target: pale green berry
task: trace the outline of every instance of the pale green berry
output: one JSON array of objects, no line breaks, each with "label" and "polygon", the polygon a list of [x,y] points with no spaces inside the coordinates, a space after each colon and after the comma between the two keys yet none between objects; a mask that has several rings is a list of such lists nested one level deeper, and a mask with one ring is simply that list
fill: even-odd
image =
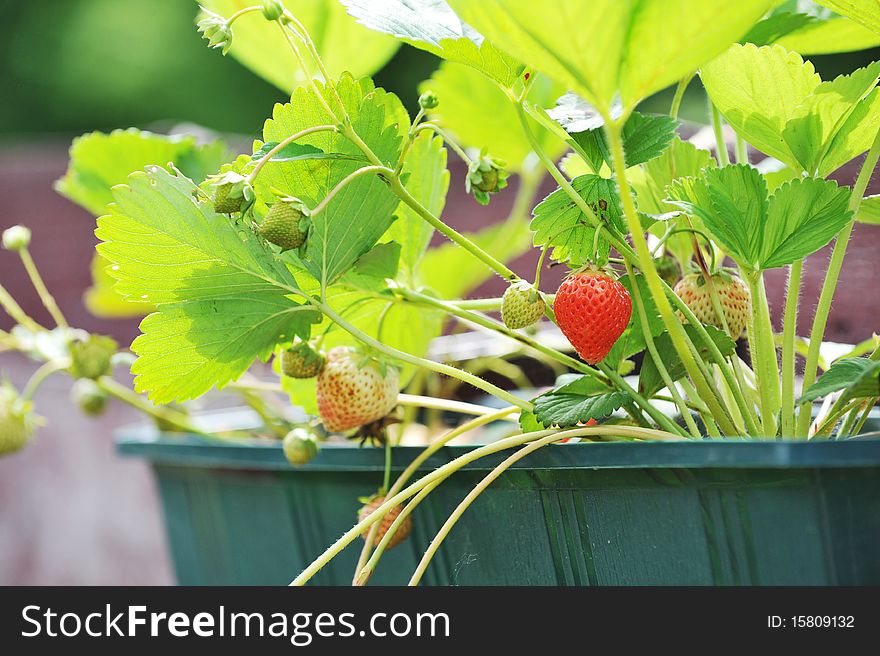
[{"label": "pale green berry", "polygon": [[528,327],[540,321],[545,312],[545,303],[539,292],[527,281],[521,280],[510,285],[502,297],[502,320],[509,329],[518,329]]},{"label": "pale green berry", "polygon": [[4,248],[11,251],[21,251],[29,246],[31,239],[31,231],[25,226],[18,225],[5,229],[2,235],[2,243]]},{"label": "pale green berry", "polygon": [[86,414],[92,416],[100,415],[104,410],[106,406],[108,398],[108,394],[93,380],[86,378],[75,381],[71,391],[71,398],[76,405]]},{"label": "pale green berry", "polygon": [[439,100],[436,94],[432,90],[427,90],[419,96],[419,104],[422,109],[428,110],[436,108],[439,104]]},{"label": "pale green berry", "polygon": [[311,461],[317,454],[319,449],[318,444],[313,434],[305,428],[299,427],[292,430],[284,437],[282,444],[284,453],[289,462],[294,465],[299,466],[303,465]]}]

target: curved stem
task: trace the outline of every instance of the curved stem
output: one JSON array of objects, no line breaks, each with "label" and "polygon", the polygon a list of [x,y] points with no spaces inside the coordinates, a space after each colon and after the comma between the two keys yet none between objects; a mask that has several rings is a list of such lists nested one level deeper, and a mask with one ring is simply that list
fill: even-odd
[{"label": "curved stem", "polygon": [[[385,497],[397,494],[422,464],[433,454],[452,440],[472,430],[497,420],[507,420],[512,413],[519,411],[517,407],[508,407],[465,423],[449,431],[426,447],[402,472],[388,491]],[[375,524],[368,533],[357,564],[353,585],[364,585],[372,572],[381,556],[381,552],[367,560],[378,530],[379,525]],[[392,524],[383,540],[377,549],[386,547],[396,529]],[[414,499],[407,507],[410,513],[417,503],[413,505]]]},{"label": "curved stem", "polygon": [[444,140],[447,145],[451,147],[466,165],[470,166],[473,161],[467,154],[444,129],[436,124],[429,122],[425,122],[414,128],[412,132],[415,134],[423,130],[430,130],[434,132]]},{"label": "curved stem", "polygon": [[118,383],[113,379],[106,376],[97,380],[98,386],[110,395],[127,404],[155,418],[169,423],[186,432],[219,439],[219,436],[208,434],[192,425],[187,415],[164,407],[154,405],[127,387]]},{"label": "curved stem", "polygon": [[0,305],[9,315],[15,322],[27,328],[32,331],[41,331],[45,329],[23,311],[11,294],[0,283]]},{"label": "curved stem", "polygon": [[366,166],[356,170],[344,178],[332,188],[324,198],[310,212],[310,216],[314,217],[326,208],[327,206],[340,191],[351,182],[361,176],[366,174],[375,173],[382,177],[383,175],[388,176],[394,176],[394,171],[384,166]]},{"label": "curved stem", "polygon": [[42,364],[32,375],[28,381],[20,397],[26,401],[31,400],[38,389],[47,378],[53,374],[66,368],[54,361],[49,361]]},{"label": "curved stem", "polygon": [[796,372],[796,349],[798,308],[803,262],[802,258],[793,263],[789,268],[783,324],[782,361],[781,418],[781,434],[783,438],[795,438],[795,410],[794,383]]},{"label": "curved stem", "polygon": [[719,166],[725,166],[730,164],[729,155],[723,132],[723,126],[720,114],[716,106],[709,100],[709,105],[711,118],[711,122],[716,141],[716,156]]},{"label": "curved stem", "polygon": [[254,169],[247,177],[247,181],[252,185],[263,167],[277,154],[290,144],[313,133],[322,132],[338,132],[337,127],[333,125],[320,125],[307,128],[287,137],[281,141],[262,157],[258,162]]},{"label": "curved stem", "polygon": [[235,21],[242,16],[252,12],[262,11],[262,6],[250,6],[241,9],[232,14],[226,21],[227,26],[231,27],[234,22]]},{"label": "curved stem", "polygon": [[[493,415],[497,412],[495,408],[464,402],[446,399],[402,393],[398,395],[398,404],[405,406],[409,406],[440,410],[481,417],[487,415]],[[515,423],[517,419],[505,418]]]},{"label": "curved stem", "polygon": [[386,497],[385,502],[360,522],[350,529],[290,583],[295,586],[305,585],[321,568],[368,528],[380,520],[393,508],[415,494],[427,485],[446,478],[466,465],[483,457],[539,439],[556,434],[558,438],[588,436],[617,436],[622,438],[656,440],[680,440],[680,437],[656,430],[625,426],[597,426],[586,427],[560,432],[552,430],[517,435],[480,447],[462,455],[433,471],[393,496]]},{"label": "curved stem", "polygon": [[410,354],[390,347],[380,342],[348,322],[327,305],[322,303],[316,303],[315,306],[338,325],[360,341],[391,358],[427,369],[442,374],[450,376],[484,391],[524,410],[532,411],[533,405],[486,381],[463,370]]},{"label": "curved stem", "polygon": [[670,108],[669,115],[674,119],[678,117],[681,104],[684,94],[691,81],[692,81],[696,73],[693,73],[680,80],[676,88]]},{"label": "curved stem", "polygon": [[[831,304],[837,285],[844,258],[854,225],[853,219],[838,234],[828,266],[816,310],[810,335],[808,352],[803,375],[803,388],[807,389],[815,382],[821,346],[823,341]],[[866,156],[850,197],[849,208],[855,216],[858,210],[874,169],[880,156],[880,131],[879,129],[873,143]],[[797,426],[797,436],[806,436],[809,429],[811,414],[811,404],[800,404]]]}]

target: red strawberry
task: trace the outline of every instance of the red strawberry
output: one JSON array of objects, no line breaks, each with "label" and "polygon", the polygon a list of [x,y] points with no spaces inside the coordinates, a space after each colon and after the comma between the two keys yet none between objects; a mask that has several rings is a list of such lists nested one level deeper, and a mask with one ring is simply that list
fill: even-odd
[{"label": "red strawberry", "polygon": [[397,369],[348,347],[336,347],[327,354],[325,364],[317,380],[317,397],[319,412],[326,429],[331,432],[344,431],[376,421],[386,416],[394,407],[397,401],[399,374]]},{"label": "red strawberry", "polygon": [[[751,302],[749,289],[742,279],[725,271],[712,275],[712,281],[719,298],[732,338],[738,339],[747,326],[751,310]],[[682,278],[674,287],[675,292],[693,313],[700,322],[722,328],[723,325],[715,311],[705,279],[702,273],[691,273]],[[685,319],[679,312],[679,319]]]},{"label": "red strawberry", "polygon": [[583,360],[594,365],[604,359],[628,325],[632,310],[631,298],[628,291],[621,283],[598,270],[588,269],[574,273],[564,280],[557,292],[554,304],[554,310],[558,326]]},{"label": "red strawberry", "polygon": [[[380,521],[375,540],[376,544],[384,537],[391,525],[401,512],[403,508],[402,504],[392,507]],[[391,549],[405,540],[412,531],[412,520],[411,516],[407,516],[403,521],[387,545],[387,549]],[[386,496],[376,496],[358,510],[358,522],[362,521],[383,504],[386,500]],[[370,530],[368,529],[361,535],[365,539]]]}]

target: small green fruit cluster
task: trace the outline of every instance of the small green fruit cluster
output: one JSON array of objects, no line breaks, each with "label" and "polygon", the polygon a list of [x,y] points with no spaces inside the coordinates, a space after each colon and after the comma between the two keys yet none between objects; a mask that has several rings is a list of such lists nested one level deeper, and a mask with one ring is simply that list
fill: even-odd
[{"label": "small green fruit cluster", "polygon": [[506,188],[508,174],[504,170],[505,162],[489,157],[484,150],[478,159],[471,162],[466,179],[466,192],[472,194],[480,204],[485,205],[489,204],[490,196]]}]

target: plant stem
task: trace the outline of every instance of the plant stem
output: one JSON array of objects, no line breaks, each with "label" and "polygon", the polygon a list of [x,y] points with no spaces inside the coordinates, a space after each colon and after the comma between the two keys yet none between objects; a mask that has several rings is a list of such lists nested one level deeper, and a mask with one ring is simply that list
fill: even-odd
[{"label": "plant stem", "polygon": [[470,166],[473,161],[467,154],[443,128],[431,122],[427,122],[419,125],[412,130],[414,135],[423,130],[430,130],[434,132],[444,140],[446,144],[454,150],[454,151],[466,165]]},{"label": "plant stem", "polygon": [[384,503],[343,535],[290,583],[294,586],[300,586],[306,583],[327,563],[368,528],[380,520],[393,508],[415,494],[429,484],[446,478],[466,465],[483,457],[539,439],[552,435],[558,435],[558,439],[569,437],[592,436],[614,436],[635,439],[658,440],[678,440],[682,438],[661,431],[627,426],[593,426],[564,431],[549,430],[517,435],[472,450],[431,472],[393,496],[388,496]]},{"label": "plant stem", "polygon": [[777,434],[776,416],[780,407],[780,375],[776,349],[762,271],[746,272],[744,276],[750,289],[752,300],[752,310],[753,338],[751,343],[753,366],[756,376],[761,406],[761,415],[763,438],[774,438]]},{"label": "plant stem", "polygon": [[796,438],[794,386],[796,371],[796,336],[799,298],[802,274],[803,258],[793,263],[789,268],[783,324],[782,361],[781,416],[781,437],[786,438]]},{"label": "plant stem", "polygon": [[380,342],[345,320],[330,307],[323,303],[315,303],[316,307],[338,325],[360,341],[391,358],[431,370],[437,373],[444,374],[474,386],[526,411],[532,411],[533,405],[486,381],[463,370],[410,354],[390,347]]},{"label": "plant stem", "polygon": [[[478,405],[449,399],[443,399],[432,397],[401,393],[398,396],[398,404],[405,406],[419,407],[453,412],[481,417],[485,415],[491,415],[496,413],[496,409],[491,407]],[[517,422],[516,418],[506,420]]]},{"label": "plant stem", "polygon": [[654,343],[653,336],[649,327],[647,315],[632,265],[627,262],[626,267],[628,276],[631,282],[634,303],[637,309],[640,324],[647,349],[662,379],[674,401],[692,436],[697,439],[701,437],[699,430],[677,387],[671,377]]},{"label": "plant stem", "polygon": [[262,10],[262,6],[250,6],[241,9],[232,14],[226,21],[227,26],[232,26],[233,22],[242,16],[248,13]]},{"label": "plant stem", "polygon": [[20,397],[26,401],[31,400],[40,386],[48,377],[65,368],[56,362],[51,360],[42,364],[32,375],[28,381]]},{"label": "plant stem", "polygon": [[21,248],[19,252],[20,257],[29,277],[43,304],[50,314],[57,325],[62,328],[69,328],[68,323],[59,308],[54,298],[49,291],[44,282],[27,248]]},{"label": "plant stem", "polygon": [[[819,357],[832,301],[835,292],[847,247],[855,223],[854,218],[838,233],[826,273],[816,310],[810,335],[808,352],[803,375],[803,389],[807,389],[815,382]],[[878,130],[873,143],[867,154],[850,196],[849,208],[855,216],[858,210],[874,169],[880,156],[880,130]],[[797,426],[797,436],[806,436],[809,429],[811,414],[811,404],[800,404]]]},{"label": "plant stem", "polygon": [[[511,406],[465,423],[449,431],[426,447],[402,472],[388,491],[386,497],[396,495],[422,464],[434,453],[454,439],[472,430],[497,420],[506,420],[513,412],[518,412],[518,408]],[[384,550],[391,538],[396,527],[392,526],[377,548],[378,556],[375,552],[368,562],[368,557],[378,531],[378,523],[370,529],[366,537],[355,572],[354,585],[365,585],[367,580],[374,569],[381,555],[380,548]],[[417,497],[407,505],[410,513],[421,499]]]},{"label": "plant stem", "polygon": [[368,166],[359,168],[344,178],[332,188],[324,198],[310,212],[310,216],[314,217],[326,208],[327,206],[340,191],[351,182],[361,176],[366,174],[375,173],[379,175],[380,179],[389,179],[394,176],[394,171],[384,166]]},{"label": "plant stem", "polygon": [[398,177],[394,177],[391,182],[391,188],[398,197],[440,233],[459,245],[480,260],[506,280],[511,282],[516,280],[520,277],[501,262],[485,251],[467,237],[459,233],[435,216],[413,197],[400,181]]},{"label": "plant stem", "polygon": [[219,436],[208,434],[192,425],[187,415],[167,408],[155,405],[142,397],[129,388],[117,382],[107,375],[97,380],[99,387],[112,396],[157,419],[170,423],[185,432],[215,438]]},{"label": "plant stem", "polygon": [[744,139],[738,134],[736,134],[735,151],[735,155],[736,163],[741,164],[749,164],[748,153],[748,148]]},{"label": "plant stem", "polygon": [[672,100],[669,113],[670,117],[677,119],[684,94],[691,81],[692,81],[696,73],[692,73],[679,81]]},{"label": "plant stem", "polygon": [[709,380],[702,372],[691,350],[693,347],[682,325],[675,315],[651,256],[634,203],[626,175],[625,159],[621,136],[624,116],[616,121],[606,121],[606,129],[621,201],[638,260],[638,266],[644,275],[654,301],[675,348],[703,401],[707,404],[720,427],[726,434],[737,433],[736,428],[725,409],[721,406],[720,395],[715,394],[709,386]]},{"label": "plant stem", "polygon": [[619,389],[627,393],[635,403],[651,417],[658,425],[668,432],[683,437],[686,436],[681,427],[676,424],[662,412],[651,404],[650,401],[640,394],[630,385],[626,381],[620,374],[609,366],[601,363],[597,366],[612,382]]},{"label": "plant stem", "polygon": [[0,283],[0,305],[9,315],[15,322],[35,332],[45,330],[44,328],[25,313],[15,300],[13,296]]},{"label": "plant stem", "polygon": [[313,133],[324,132],[338,132],[337,126],[331,125],[321,125],[307,128],[287,137],[281,141],[262,157],[247,178],[249,183],[253,184],[263,167],[278,153],[290,144]]},{"label": "plant stem", "polygon": [[716,106],[709,100],[709,106],[710,110],[711,122],[716,141],[716,156],[719,166],[725,166],[730,164],[729,155],[727,148],[726,142],[724,137],[722,120],[719,112]]},{"label": "plant stem", "polygon": [[457,300],[453,301],[447,301],[447,304],[463,309],[479,311],[497,311],[501,309],[502,303],[502,298],[496,297],[497,298],[474,299]]}]

